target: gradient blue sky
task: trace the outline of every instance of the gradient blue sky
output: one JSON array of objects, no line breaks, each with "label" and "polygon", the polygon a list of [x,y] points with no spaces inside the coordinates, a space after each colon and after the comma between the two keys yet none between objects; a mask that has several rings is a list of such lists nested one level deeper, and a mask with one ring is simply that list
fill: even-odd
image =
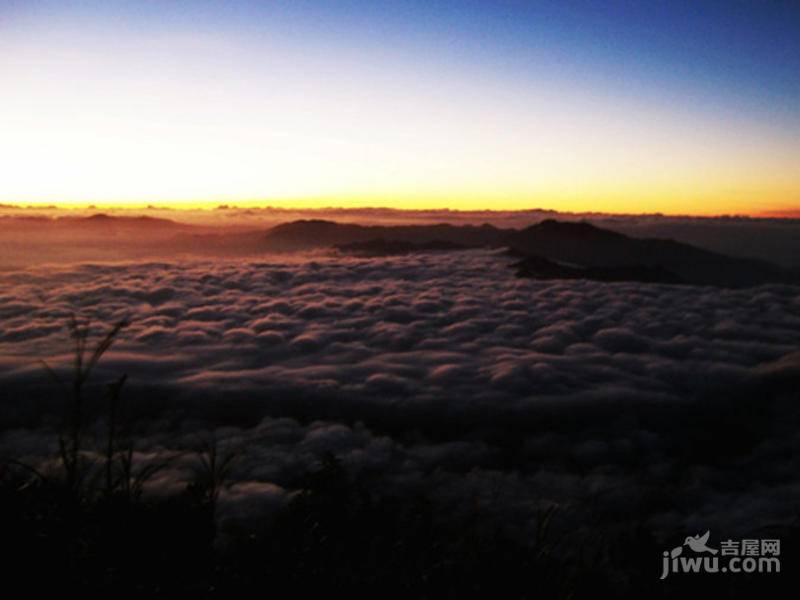
[{"label": "gradient blue sky", "polygon": [[0,160],[9,167],[0,175],[0,202],[147,203],[265,202],[298,206],[371,204],[403,207],[514,208],[541,206],[571,210],[702,213],[790,211],[800,206],[800,2],[505,2],[314,2],[14,2],[0,1]]}]

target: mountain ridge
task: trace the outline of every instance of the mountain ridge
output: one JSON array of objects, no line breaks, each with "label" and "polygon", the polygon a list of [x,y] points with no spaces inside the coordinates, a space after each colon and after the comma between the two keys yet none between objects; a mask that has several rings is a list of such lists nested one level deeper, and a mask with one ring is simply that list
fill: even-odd
[{"label": "mountain ridge", "polygon": [[[425,225],[367,226],[323,220],[301,220],[274,226],[264,236],[265,248],[284,251],[331,247],[350,253],[392,252],[399,248],[404,253],[454,245],[465,249],[483,247],[497,248],[506,247],[521,258],[542,259],[552,263],[568,263],[583,269],[587,278],[617,277],[629,273],[651,278],[694,284],[736,287],[773,283],[798,283],[800,279],[795,273],[762,259],[733,257],[667,238],[635,238],[585,222],[569,222],[548,219],[521,229],[503,229],[491,226],[437,224]],[[532,263],[525,268],[517,267],[522,276],[531,276]],[[565,278],[574,278],[581,273],[560,271]],[[546,263],[532,261],[544,271],[555,272],[542,266]]]}]

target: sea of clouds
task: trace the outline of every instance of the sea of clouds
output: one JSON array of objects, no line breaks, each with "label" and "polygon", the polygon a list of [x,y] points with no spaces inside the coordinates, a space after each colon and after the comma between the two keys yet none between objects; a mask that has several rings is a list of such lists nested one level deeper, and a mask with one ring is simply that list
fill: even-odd
[{"label": "sea of clouds", "polygon": [[207,435],[243,451],[221,514],[238,517],[268,512],[281,504],[328,452],[339,458],[353,477],[367,478],[388,495],[426,493],[455,514],[482,506],[502,523],[534,525],[535,510],[556,503],[565,529],[575,530],[637,517],[657,534],[718,528],[731,535],[793,520],[800,506],[800,434],[797,403],[800,368],[800,288],[779,285],[731,291],[709,287],[517,279],[504,255],[490,250],[359,259],[324,254],[223,261],[173,261],[38,267],[0,273],[0,454],[41,462],[55,450],[54,428],[63,392],[43,371],[41,358],[67,381],[71,357],[66,323],[72,313],[92,321],[96,337],[121,318],[131,320],[95,375],[98,383],[128,373],[125,401],[137,420],[137,447],[141,461],[170,454],[176,459],[150,484],[154,494],[181,487],[189,476],[191,457],[181,451]]}]

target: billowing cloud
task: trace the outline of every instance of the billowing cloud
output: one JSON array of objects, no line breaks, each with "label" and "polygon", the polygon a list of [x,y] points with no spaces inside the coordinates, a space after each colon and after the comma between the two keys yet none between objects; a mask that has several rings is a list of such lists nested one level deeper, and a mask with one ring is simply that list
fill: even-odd
[{"label": "billowing cloud", "polygon": [[[223,498],[228,516],[276,508],[328,452],[337,456],[354,476],[371,477],[393,495],[425,489],[454,512],[476,501],[507,515],[556,501],[581,522],[638,513],[657,531],[718,526],[728,532],[790,518],[798,490],[798,409],[794,403],[799,375],[800,289],[784,285],[738,290],[683,286],[516,279],[500,253],[472,251],[363,260],[321,255],[240,261],[173,261],[45,267],[0,273],[1,453],[35,457],[52,453],[52,420],[40,415],[58,407],[60,392],[36,362],[43,358],[67,379],[70,346],[64,323],[72,313],[92,320],[96,336],[119,318],[132,320],[97,372],[98,383],[128,373],[127,407],[140,423],[139,450],[144,457],[183,452],[201,432],[244,449],[231,486]],[[174,487],[191,475],[186,456],[158,474],[151,486]],[[778,411],[781,419],[762,418]]]}]

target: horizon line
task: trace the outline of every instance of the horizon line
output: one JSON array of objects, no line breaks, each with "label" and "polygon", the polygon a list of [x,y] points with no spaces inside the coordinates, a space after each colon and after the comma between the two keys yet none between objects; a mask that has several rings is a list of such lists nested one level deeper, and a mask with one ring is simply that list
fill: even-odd
[{"label": "horizon line", "polygon": [[349,206],[332,204],[315,206],[299,205],[270,204],[263,201],[246,201],[237,202],[215,201],[175,201],[161,205],[153,202],[131,203],[74,202],[56,203],[30,203],[0,202],[0,211],[22,210],[27,211],[89,211],[93,210],[132,211],[199,212],[259,210],[281,212],[317,212],[336,211],[341,212],[378,211],[401,213],[431,213],[442,212],[458,214],[517,214],[540,212],[579,216],[583,215],[617,217],[653,217],[707,219],[800,219],[800,206],[796,209],[778,209],[750,212],[709,213],[700,212],[696,213],[655,211],[651,212],[635,212],[592,210],[562,210],[540,206],[521,208],[452,208],[444,206],[418,207],[403,208],[387,205],[368,205]]}]

